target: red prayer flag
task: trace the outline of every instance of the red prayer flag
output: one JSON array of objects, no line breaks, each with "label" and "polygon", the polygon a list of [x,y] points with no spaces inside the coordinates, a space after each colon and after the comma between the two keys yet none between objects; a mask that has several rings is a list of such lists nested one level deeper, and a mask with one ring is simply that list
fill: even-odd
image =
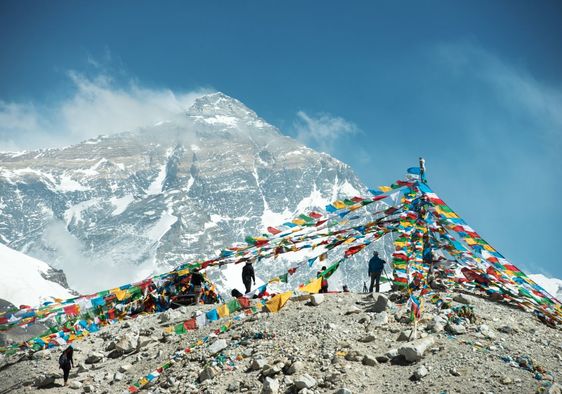
[{"label": "red prayer flag", "polygon": [[197,319],[193,318],[189,320],[188,320],[183,323],[185,329],[188,330],[194,330],[197,328],[196,324],[196,320]]},{"label": "red prayer flag", "polygon": [[267,231],[274,235],[281,233],[281,231],[273,227],[267,227]]}]

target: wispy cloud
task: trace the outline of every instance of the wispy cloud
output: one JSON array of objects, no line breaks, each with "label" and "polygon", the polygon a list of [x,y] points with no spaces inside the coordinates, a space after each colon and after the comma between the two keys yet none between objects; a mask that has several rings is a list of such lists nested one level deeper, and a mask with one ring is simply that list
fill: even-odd
[{"label": "wispy cloud", "polygon": [[66,145],[99,135],[125,131],[148,125],[177,116],[190,106],[196,97],[211,91],[202,89],[197,91],[176,93],[168,89],[154,89],[143,87],[137,82],[130,80],[123,84],[118,84],[107,72],[91,77],[71,70],[68,74],[73,87],[72,93],[65,99],[51,105],[43,105],[27,102],[12,102],[0,101],[0,150],[15,150],[50,147]]},{"label": "wispy cloud", "polygon": [[336,145],[339,139],[346,136],[360,132],[359,128],[353,123],[341,117],[335,116],[325,113],[314,116],[300,110],[297,114],[297,119],[294,123],[293,127],[295,131],[297,140],[308,146],[327,153],[334,153]]}]

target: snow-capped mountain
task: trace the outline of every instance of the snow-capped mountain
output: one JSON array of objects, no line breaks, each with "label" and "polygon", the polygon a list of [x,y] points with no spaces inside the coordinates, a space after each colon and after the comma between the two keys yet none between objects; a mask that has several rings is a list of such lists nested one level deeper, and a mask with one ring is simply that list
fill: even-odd
[{"label": "snow-capped mountain", "polygon": [[17,306],[24,304],[25,305],[36,306],[42,301],[48,300],[48,296],[64,299],[74,296],[67,288],[68,286],[65,281],[64,274],[54,270],[46,263],[0,244],[0,259],[2,270],[2,278],[0,286],[0,299],[6,300]]},{"label": "snow-capped mountain", "polygon": [[175,118],[137,130],[92,139],[66,148],[14,153],[0,153],[0,243],[6,244],[64,270],[72,287],[83,292],[120,285],[191,260],[214,256],[222,248],[249,235],[262,233],[266,226],[279,224],[288,218],[309,208],[321,207],[337,198],[366,194],[366,188],[348,166],[326,154],[316,152],[283,135],[240,102],[221,93],[199,97],[189,109]]}]

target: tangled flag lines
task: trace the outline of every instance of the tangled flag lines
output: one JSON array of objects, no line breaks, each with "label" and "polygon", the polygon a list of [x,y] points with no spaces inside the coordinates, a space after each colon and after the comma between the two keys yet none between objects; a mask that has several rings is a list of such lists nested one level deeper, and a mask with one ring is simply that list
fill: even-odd
[{"label": "tangled flag lines", "polygon": [[[133,317],[146,313],[156,313],[167,309],[173,297],[189,292],[189,278],[194,269],[207,270],[213,267],[253,260],[274,259],[281,255],[307,249],[320,251],[317,255],[274,277],[263,287],[256,290],[256,295],[265,297],[268,283],[288,283],[296,270],[311,266],[316,261],[326,261],[330,264],[323,277],[331,275],[345,259],[363,250],[373,238],[392,233],[394,237],[393,268],[393,285],[407,293],[412,320],[418,321],[423,313],[424,298],[435,290],[459,286],[469,290],[480,291],[494,299],[530,310],[542,321],[550,325],[559,324],[562,319],[561,303],[535,283],[484,240],[420,179],[410,175],[409,179],[370,191],[374,196],[337,200],[325,207],[325,212],[312,211],[302,214],[279,226],[267,228],[268,234],[246,237],[244,242],[223,249],[215,259],[186,263],[172,271],[138,282],[93,294],[50,303],[37,308],[25,308],[0,315],[0,331],[8,330],[16,325],[25,327],[38,322],[48,323],[52,328],[41,336],[21,343],[0,348],[0,352],[11,353],[27,349],[35,350],[66,344],[98,330],[100,326],[112,323],[127,316]],[[203,302],[221,302],[214,285],[206,280]],[[320,278],[314,278],[299,288],[303,291],[316,292]],[[217,315],[230,312],[227,302],[216,308]],[[194,325],[190,322],[182,328],[187,330]],[[337,254],[344,249],[343,257]]]}]

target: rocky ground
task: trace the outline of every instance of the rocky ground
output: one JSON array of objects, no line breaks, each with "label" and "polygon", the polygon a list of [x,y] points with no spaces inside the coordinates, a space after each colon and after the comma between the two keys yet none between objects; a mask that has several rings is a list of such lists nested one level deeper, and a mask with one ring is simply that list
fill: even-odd
[{"label": "rocky ground", "polygon": [[191,316],[204,308],[188,307],[154,316],[146,316],[109,326],[84,340],[75,342],[75,367],[71,372],[70,387],[63,387],[58,362],[59,349],[41,351],[31,356],[0,358],[0,393],[20,393],[38,390],[45,393],[87,392],[104,393],[125,393],[130,383],[161,366],[174,352],[193,345],[197,339],[212,335],[207,343],[186,354],[143,391],[155,393],[213,393],[236,392],[261,393],[509,393],[561,392],[557,382],[562,374],[562,330],[547,327],[528,313],[465,294],[449,294],[456,299],[449,304],[452,308],[470,304],[463,318],[450,314],[451,310],[426,303],[423,318],[414,333],[397,294],[371,295],[343,293],[294,298],[278,314],[261,313],[236,322],[229,331],[215,337],[213,333],[223,322],[218,322],[183,335],[165,333],[164,328]]}]

